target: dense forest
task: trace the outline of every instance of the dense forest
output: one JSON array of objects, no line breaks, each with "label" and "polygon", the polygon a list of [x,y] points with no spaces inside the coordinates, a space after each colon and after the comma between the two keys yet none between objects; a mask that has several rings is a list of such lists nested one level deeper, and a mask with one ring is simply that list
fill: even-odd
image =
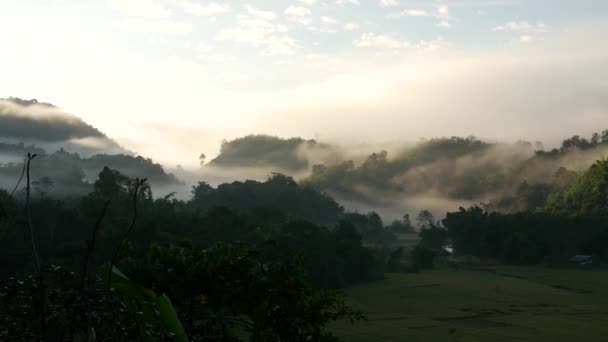
[{"label": "dense forest", "polygon": [[[26,340],[42,336],[51,340],[61,340],[69,336],[89,336],[93,327],[97,338],[103,340],[130,340],[138,336],[149,336],[152,341],[186,333],[191,340],[212,341],[235,341],[244,336],[252,341],[287,340],[292,341],[333,340],[324,328],[329,321],[344,317],[357,320],[362,316],[347,307],[341,294],[331,289],[380,278],[386,267],[385,252],[364,246],[363,233],[370,235],[373,229],[391,231],[390,227],[384,227],[377,214],[348,214],[332,199],[311,189],[303,188],[288,176],[275,174],[266,181],[229,184],[214,189],[203,182],[192,188],[192,200],[182,202],[171,195],[155,199],[146,180],[132,179],[116,170],[105,168],[100,172],[91,192],[83,196],[55,199],[29,190],[30,161],[35,168],[37,158],[28,159],[25,198],[15,197],[5,191],[0,193],[1,212],[2,296],[2,337],[21,336]],[[24,227],[30,227],[30,234],[24,234]],[[109,317],[122,317],[118,323]]]}]

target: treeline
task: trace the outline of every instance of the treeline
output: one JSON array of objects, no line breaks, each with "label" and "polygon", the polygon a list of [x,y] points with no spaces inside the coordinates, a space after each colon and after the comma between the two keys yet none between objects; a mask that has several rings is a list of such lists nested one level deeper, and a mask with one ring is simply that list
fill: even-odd
[{"label": "treeline", "polygon": [[571,185],[562,187],[554,185],[553,189],[544,189],[534,205],[535,209],[509,214],[493,212],[477,205],[467,209],[462,208],[457,212],[448,213],[442,223],[446,233],[440,244],[452,242],[455,255],[470,255],[489,258],[515,264],[534,264],[543,263],[553,265],[565,265],[572,256],[579,254],[592,255],[596,262],[608,262],[608,160],[600,160],[595,163],[580,177],[574,180]]},{"label": "treeline", "polygon": [[[138,200],[139,222],[130,235],[130,248],[143,255],[152,242],[184,244],[206,249],[218,241],[255,245],[269,239],[278,243],[281,249],[302,255],[306,272],[313,284],[322,287],[340,287],[381,277],[384,258],[363,245],[364,240],[379,242],[394,240],[397,232],[412,231],[399,220],[385,227],[377,214],[346,213],[334,200],[311,189],[301,187],[287,176],[275,174],[266,181],[225,184],[215,189],[202,182],[193,188],[191,201],[178,200],[171,195],[154,200],[150,185],[142,186]],[[31,204],[32,220],[40,243],[39,251],[46,260],[69,265],[82,250],[82,241],[86,240],[89,232],[85,229],[100,210],[104,201],[111,200],[106,219],[101,227],[98,253],[101,260],[109,257],[110,247],[120,240],[122,227],[128,226],[131,215],[130,193],[134,190],[133,180],[118,171],[104,168],[93,185],[93,191],[83,197],[61,200],[38,196]],[[26,223],[22,215],[23,203],[10,197],[7,192],[1,192],[0,196],[7,219],[2,226],[0,246],[2,274],[7,275],[25,268],[29,253],[28,240],[23,235],[22,228]]]},{"label": "treeline", "polygon": [[[156,186],[178,185],[182,183],[174,175],[166,172],[160,164],[153,162],[150,158],[120,154],[115,155],[97,154],[90,157],[82,157],[77,153],[70,153],[62,148],[55,152],[49,153],[39,148],[35,148],[33,153],[37,154],[37,163],[36,168],[32,170],[33,188],[38,193],[57,198],[63,198],[67,196],[83,196],[92,190],[92,185],[97,173],[107,165],[127,175],[134,177],[139,174],[146,174],[150,183]],[[25,163],[21,157],[21,162],[15,161],[16,152],[30,148],[22,144],[14,144],[2,143],[0,147],[0,151],[8,151],[5,155],[12,156],[8,162],[0,163],[0,187],[9,188],[18,182],[24,171]]]}]

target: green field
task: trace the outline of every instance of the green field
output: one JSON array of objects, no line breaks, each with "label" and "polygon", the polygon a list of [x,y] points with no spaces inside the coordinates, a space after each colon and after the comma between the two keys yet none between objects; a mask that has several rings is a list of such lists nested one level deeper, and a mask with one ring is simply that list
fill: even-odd
[{"label": "green field", "polygon": [[600,270],[559,269],[492,266],[484,268],[462,270],[446,269],[427,271],[416,274],[389,274],[386,279],[378,282],[352,287],[347,290],[352,305],[367,316],[367,321],[357,323],[353,326],[346,322],[341,322],[332,327],[333,331],[346,341],[555,341],[608,341],[608,271]]}]

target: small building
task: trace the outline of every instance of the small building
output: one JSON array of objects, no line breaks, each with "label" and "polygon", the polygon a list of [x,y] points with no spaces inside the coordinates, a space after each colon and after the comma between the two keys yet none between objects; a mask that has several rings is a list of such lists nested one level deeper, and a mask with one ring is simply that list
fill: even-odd
[{"label": "small building", "polygon": [[577,264],[579,266],[589,266],[593,264],[593,260],[592,256],[588,255],[576,255],[571,258],[570,257],[570,262]]},{"label": "small building", "polygon": [[448,255],[452,255],[453,253],[453,249],[452,245],[446,245],[442,247],[442,250],[448,254]]}]

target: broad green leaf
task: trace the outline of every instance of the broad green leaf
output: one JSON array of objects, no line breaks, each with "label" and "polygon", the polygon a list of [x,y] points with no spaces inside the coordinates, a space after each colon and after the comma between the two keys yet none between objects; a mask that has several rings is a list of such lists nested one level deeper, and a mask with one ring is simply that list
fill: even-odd
[{"label": "broad green leaf", "polygon": [[146,332],[146,325],[156,326],[161,323],[165,330],[171,334],[174,341],[179,342],[187,342],[188,340],[186,333],[170,300],[165,294],[157,295],[154,291],[147,289],[131,280],[118,269],[114,266],[109,273],[109,265],[104,265],[100,270],[105,281],[110,281],[111,286],[117,290],[122,299],[136,319],[142,338],[147,341],[154,341],[154,338]]}]

